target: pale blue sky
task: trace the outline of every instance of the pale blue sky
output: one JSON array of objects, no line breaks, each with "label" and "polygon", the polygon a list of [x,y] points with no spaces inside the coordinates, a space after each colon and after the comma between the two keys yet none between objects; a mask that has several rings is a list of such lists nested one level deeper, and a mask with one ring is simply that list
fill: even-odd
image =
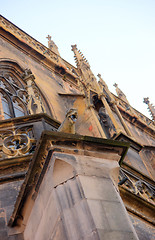
[{"label": "pale blue sky", "polygon": [[76,1],[72,0],[46,0],[42,1],[38,0],[0,0],[1,14],[13,23],[42,43],[47,46],[47,42],[46,35],[51,35],[54,41],[58,46],[61,56],[75,66],[71,45],[76,44],[90,63],[92,70],[96,77],[99,72],[108,85],[110,90],[115,93],[115,89],[112,85],[116,82],[122,91],[126,94],[127,98],[131,105],[148,117],[147,105],[143,103],[143,97],[150,97],[150,102],[155,104],[155,96],[154,92],[155,86],[155,0],[80,0]]}]

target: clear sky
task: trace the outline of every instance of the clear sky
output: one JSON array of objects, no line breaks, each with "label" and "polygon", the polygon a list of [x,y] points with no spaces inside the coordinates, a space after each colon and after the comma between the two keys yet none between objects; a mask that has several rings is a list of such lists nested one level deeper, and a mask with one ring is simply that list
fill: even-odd
[{"label": "clear sky", "polygon": [[1,14],[6,18],[40,42],[47,46],[47,41],[46,36],[49,34],[57,45],[60,53],[63,58],[75,66],[71,45],[76,44],[89,62],[92,70],[96,77],[99,72],[108,85],[110,90],[115,94],[115,89],[112,85],[116,82],[121,90],[125,93],[130,104],[145,115],[150,116],[147,109],[147,105],[143,103],[143,97],[149,97],[151,103],[155,103],[155,13],[155,0],[79,0],[77,1],[71,0],[0,0],[0,4]]}]

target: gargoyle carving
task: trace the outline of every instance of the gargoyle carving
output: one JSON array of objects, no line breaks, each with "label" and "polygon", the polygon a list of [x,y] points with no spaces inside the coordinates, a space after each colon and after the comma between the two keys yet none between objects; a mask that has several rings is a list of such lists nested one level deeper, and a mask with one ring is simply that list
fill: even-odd
[{"label": "gargoyle carving", "polygon": [[73,109],[71,108],[66,114],[64,121],[62,123],[58,129],[59,132],[63,132],[68,133],[75,134],[75,123],[77,119],[78,116],[77,109]]}]

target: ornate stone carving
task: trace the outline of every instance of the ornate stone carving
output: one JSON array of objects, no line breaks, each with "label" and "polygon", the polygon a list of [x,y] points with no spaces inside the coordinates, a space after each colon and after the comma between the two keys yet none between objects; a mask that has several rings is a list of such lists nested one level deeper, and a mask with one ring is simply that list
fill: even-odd
[{"label": "ornate stone carving", "polygon": [[4,139],[2,150],[4,153],[10,156],[18,156],[26,154],[30,149],[31,146],[29,137],[25,135],[21,134],[17,134],[17,135],[10,136]]},{"label": "ornate stone carving", "polygon": [[113,86],[116,87],[116,92],[119,98],[126,102],[129,106],[130,105],[127,99],[125,94],[124,94],[120,88],[118,88],[118,84],[115,83]]},{"label": "ornate stone carving", "polygon": [[45,113],[46,111],[42,101],[41,98],[39,91],[34,81],[35,78],[30,69],[25,69],[25,71],[23,75],[22,76],[24,80],[27,84],[27,90],[28,94],[27,103],[27,107],[30,114]]},{"label": "ornate stone carving", "polygon": [[51,38],[51,37],[49,34],[46,38],[48,39],[48,48],[57,55],[57,66],[55,68],[60,74],[64,74],[69,70],[71,74],[72,70],[68,68],[67,68],[64,62],[61,57],[57,46]]},{"label": "ornate stone carving", "polygon": [[101,107],[98,114],[100,118],[101,126],[102,124],[104,129],[105,127],[105,129],[108,133],[109,136],[108,135],[108,139],[110,137],[111,138],[115,136],[116,135],[116,131],[114,126],[108,114],[107,113],[105,108],[103,107]]},{"label": "ornate stone carving", "polygon": [[32,127],[28,126],[29,127],[25,127],[13,129],[8,130],[0,131],[0,136],[3,140],[2,141],[2,145],[1,149],[3,153],[7,155],[7,157],[11,157],[22,156],[26,154],[31,151],[32,147],[32,145],[35,146],[36,140],[32,137],[32,133],[31,135],[30,132],[32,129]]},{"label": "ornate stone carving", "polygon": [[58,55],[60,56],[60,53],[59,53],[57,45],[55,44],[53,40],[52,40],[50,35],[49,34],[46,38],[48,39],[48,48]]},{"label": "ornate stone carving", "polygon": [[[55,64],[62,63],[62,60],[58,53],[56,53],[52,50],[43,45],[39,42],[32,38],[24,32],[5,19],[1,16],[0,17],[0,27],[1,27],[7,31],[8,31],[13,35],[17,37],[17,38],[31,47],[41,54],[46,56],[51,61]],[[72,70],[74,67],[65,61],[65,64],[63,63],[64,66],[68,66],[65,68],[68,69],[68,72],[75,77],[75,75],[72,71]]]},{"label": "ornate stone carving", "polygon": [[155,121],[155,106],[154,105],[150,103],[148,96],[147,98],[144,98],[143,102],[147,104],[148,105],[148,109],[151,115],[153,121]]},{"label": "ornate stone carving", "polygon": [[70,109],[66,114],[64,121],[63,121],[58,130],[60,132],[70,133],[75,134],[75,123],[77,119],[78,116],[77,109]]},{"label": "ornate stone carving", "polygon": [[[112,103],[113,105],[114,101],[114,98],[112,101],[112,96],[110,99],[110,93],[108,90],[108,88],[101,78],[101,76],[99,73],[100,80],[101,80],[99,85],[95,77],[90,68],[90,66],[88,62],[81,52],[81,51],[77,49],[77,45],[72,45],[72,50],[74,53],[74,55],[78,70],[83,84],[84,90],[86,96],[88,108],[90,108],[95,119],[97,125],[100,130],[102,137],[105,137],[105,134],[102,129],[98,120],[95,115],[93,108],[92,95],[96,93],[106,109],[107,112],[118,134],[121,130],[116,120],[108,103],[108,101]],[[130,131],[124,121],[116,105],[114,103],[114,107],[117,114],[126,131],[129,136],[133,136],[132,135]],[[103,89],[103,85],[105,86]]]},{"label": "ornate stone carving", "polygon": [[91,90],[96,92],[96,93],[100,90],[95,77],[90,68],[90,66],[88,62],[81,52],[81,51],[77,49],[77,45],[76,44],[71,46],[74,53],[75,63],[76,61],[77,67],[81,76],[81,80],[85,87],[89,91]]},{"label": "ornate stone carving", "polygon": [[142,180],[135,176],[133,176],[122,169],[120,170],[119,181],[119,185],[123,185],[122,186],[130,191],[136,195],[137,195],[152,203],[153,204],[155,204],[154,200],[155,196],[155,190],[153,186],[152,186],[148,183]]},{"label": "ornate stone carving", "polygon": [[116,87],[116,91],[117,95],[122,101],[121,104],[119,100],[119,102],[120,106],[122,104],[124,104],[125,110],[126,111],[130,113],[130,115],[131,115],[135,118],[137,118],[138,117],[135,110],[131,107],[127,99],[125,94],[124,94],[120,88],[118,88],[118,84],[114,83],[116,84],[112,85]]}]

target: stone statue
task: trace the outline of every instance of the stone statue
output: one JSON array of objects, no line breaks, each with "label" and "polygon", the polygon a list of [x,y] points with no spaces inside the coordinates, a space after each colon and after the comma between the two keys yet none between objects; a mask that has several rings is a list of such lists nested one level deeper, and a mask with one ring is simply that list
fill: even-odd
[{"label": "stone statue", "polygon": [[98,114],[100,118],[100,122],[102,126],[103,124],[103,127],[106,131],[109,136],[110,137],[114,137],[116,135],[116,131],[114,126],[108,114],[107,113],[105,108],[103,107],[102,106],[99,110]]}]

